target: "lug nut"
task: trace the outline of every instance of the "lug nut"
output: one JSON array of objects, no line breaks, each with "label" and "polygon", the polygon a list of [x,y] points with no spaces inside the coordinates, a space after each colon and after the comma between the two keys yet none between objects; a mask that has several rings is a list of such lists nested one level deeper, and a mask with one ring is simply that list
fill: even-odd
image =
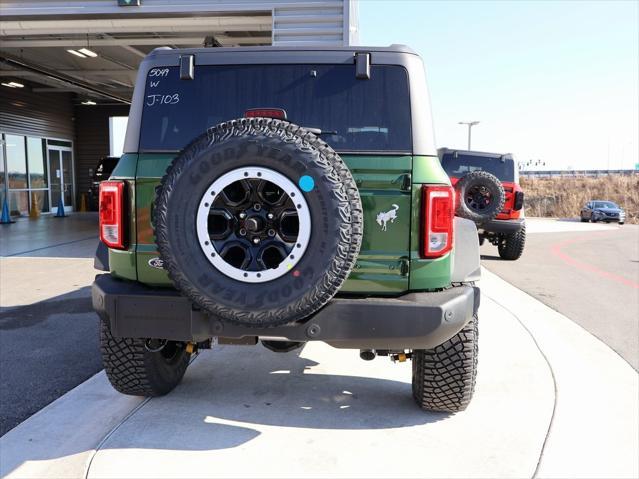
[{"label": "lug nut", "polygon": [[257,204],[254,204],[253,209],[256,211],[260,211],[261,209],[261,205],[259,203],[255,203]]},{"label": "lug nut", "polygon": [[239,231],[239,233],[241,236],[245,236],[246,234],[246,230],[245,228],[241,228]]},{"label": "lug nut", "polygon": [[274,229],[269,229],[268,231],[268,235],[272,237],[275,236],[276,233]]},{"label": "lug nut", "polygon": [[246,217],[246,213],[242,212],[239,215],[240,219],[244,219]]},{"label": "lug nut", "polygon": [[254,244],[258,244],[260,243],[260,239],[258,237],[254,237],[256,238],[253,238],[253,242]]},{"label": "lug nut", "polygon": [[271,220],[275,218],[274,217],[273,213],[268,213],[267,216],[267,218]]}]

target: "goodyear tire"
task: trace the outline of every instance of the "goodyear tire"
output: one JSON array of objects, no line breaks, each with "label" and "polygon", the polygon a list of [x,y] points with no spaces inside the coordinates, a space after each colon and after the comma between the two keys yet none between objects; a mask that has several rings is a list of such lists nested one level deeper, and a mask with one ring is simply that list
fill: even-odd
[{"label": "goodyear tire", "polygon": [[495,218],[503,208],[505,200],[505,193],[500,180],[490,173],[483,171],[475,171],[465,175],[454,185],[458,195],[458,204],[455,215],[474,221],[478,226]]},{"label": "goodyear tire", "polygon": [[498,243],[498,252],[501,258],[507,260],[516,260],[520,258],[523,253],[526,239],[526,229],[524,224],[519,231],[503,236]]},{"label": "goodyear tire", "polygon": [[358,191],[349,169],[330,146],[303,128],[285,121],[262,118],[245,118],[219,124],[197,138],[173,161],[162,181],[155,201],[154,228],[161,258],[175,287],[199,307],[222,320],[251,327],[274,327],[305,318],[320,309],[334,296],[354,266],[362,239],[362,207]]},{"label": "goodyear tire", "polygon": [[151,397],[160,396],[166,394],[175,388],[182,379],[189,364],[190,354],[184,349],[183,344],[171,341],[160,343],[156,351],[147,347],[147,340],[135,338],[117,338],[112,335],[107,321],[101,319],[100,346],[102,359],[107,377],[114,388],[124,394]]},{"label": "goodyear tire", "polygon": [[466,409],[473,395],[476,381],[478,356],[478,319],[476,315],[472,319],[460,332],[444,343],[432,349],[426,350],[414,350],[412,358],[412,388],[414,400],[423,409],[428,410],[454,413]]}]

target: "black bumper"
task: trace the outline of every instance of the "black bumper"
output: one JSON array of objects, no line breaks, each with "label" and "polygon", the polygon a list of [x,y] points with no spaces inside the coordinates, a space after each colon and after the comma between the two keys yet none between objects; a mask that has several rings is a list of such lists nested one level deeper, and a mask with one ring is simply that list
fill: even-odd
[{"label": "black bumper", "polygon": [[480,233],[481,235],[482,231],[486,232],[502,234],[509,234],[516,233],[522,229],[525,225],[525,218],[517,218],[519,219],[505,220],[492,220],[478,227]]},{"label": "black bumper", "polygon": [[423,349],[435,347],[456,334],[476,313],[479,305],[479,289],[471,286],[459,286],[440,292],[412,293],[396,298],[368,298],[356,299],[334,298],[322,309],[304,322],[273,328],[253,328],[235,325],[210,316],[194,308],[190,301],[174,290],[161,290],[148,288],[139,283],[119,281],[108,274],[97,275],[92,287],[93,305],[97,313],[110,323],[112,333],[117,337],[154,338],[198,342],[213,337],[229,338],[264,337],[293,341],[323,341],[337,348],[372,349]]}]

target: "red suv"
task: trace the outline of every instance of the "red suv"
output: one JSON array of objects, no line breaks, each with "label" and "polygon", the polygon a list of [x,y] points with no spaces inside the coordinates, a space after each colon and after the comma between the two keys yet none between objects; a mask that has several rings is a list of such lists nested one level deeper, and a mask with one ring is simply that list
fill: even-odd
[{"label": "red suv", "polygon": [[440,148],[438,152],[441,163],[458,193],[457,215],[472,219],[477,224],[480,244],[486,239],[498,248],[501,259],[516,260],[521,256],[524,248],[526,232],[523,210],[524,193],[519,184],[518,169],[511,154],[502,154]]}]

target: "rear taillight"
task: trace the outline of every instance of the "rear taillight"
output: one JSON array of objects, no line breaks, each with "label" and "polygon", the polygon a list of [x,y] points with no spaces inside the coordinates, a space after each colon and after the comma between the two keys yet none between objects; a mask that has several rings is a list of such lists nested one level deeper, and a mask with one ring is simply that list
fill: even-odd
[{"label": "rear taillight", "polygon": [[522,191],[516,191],[515,194],[514,204],[513,208],[515,211],[519,211],[523,208],[524,200],[524,192]]},{"label": "rear taillight", "polygon": [[124,235],[123,206],[124,182],[105,181],[100,183],[99,192],[99,217],[100,239],[107,247],[118,249],[125,249]]},{"label": "rear taillight", "polygon": [[454,191],[452,187],[448,186],[444,186],[422,185],[422,223],[421,256],[425,258],[435,258],[440,257],[451,251],[453,243],[453,222],[455,205],[454,202]]}]

